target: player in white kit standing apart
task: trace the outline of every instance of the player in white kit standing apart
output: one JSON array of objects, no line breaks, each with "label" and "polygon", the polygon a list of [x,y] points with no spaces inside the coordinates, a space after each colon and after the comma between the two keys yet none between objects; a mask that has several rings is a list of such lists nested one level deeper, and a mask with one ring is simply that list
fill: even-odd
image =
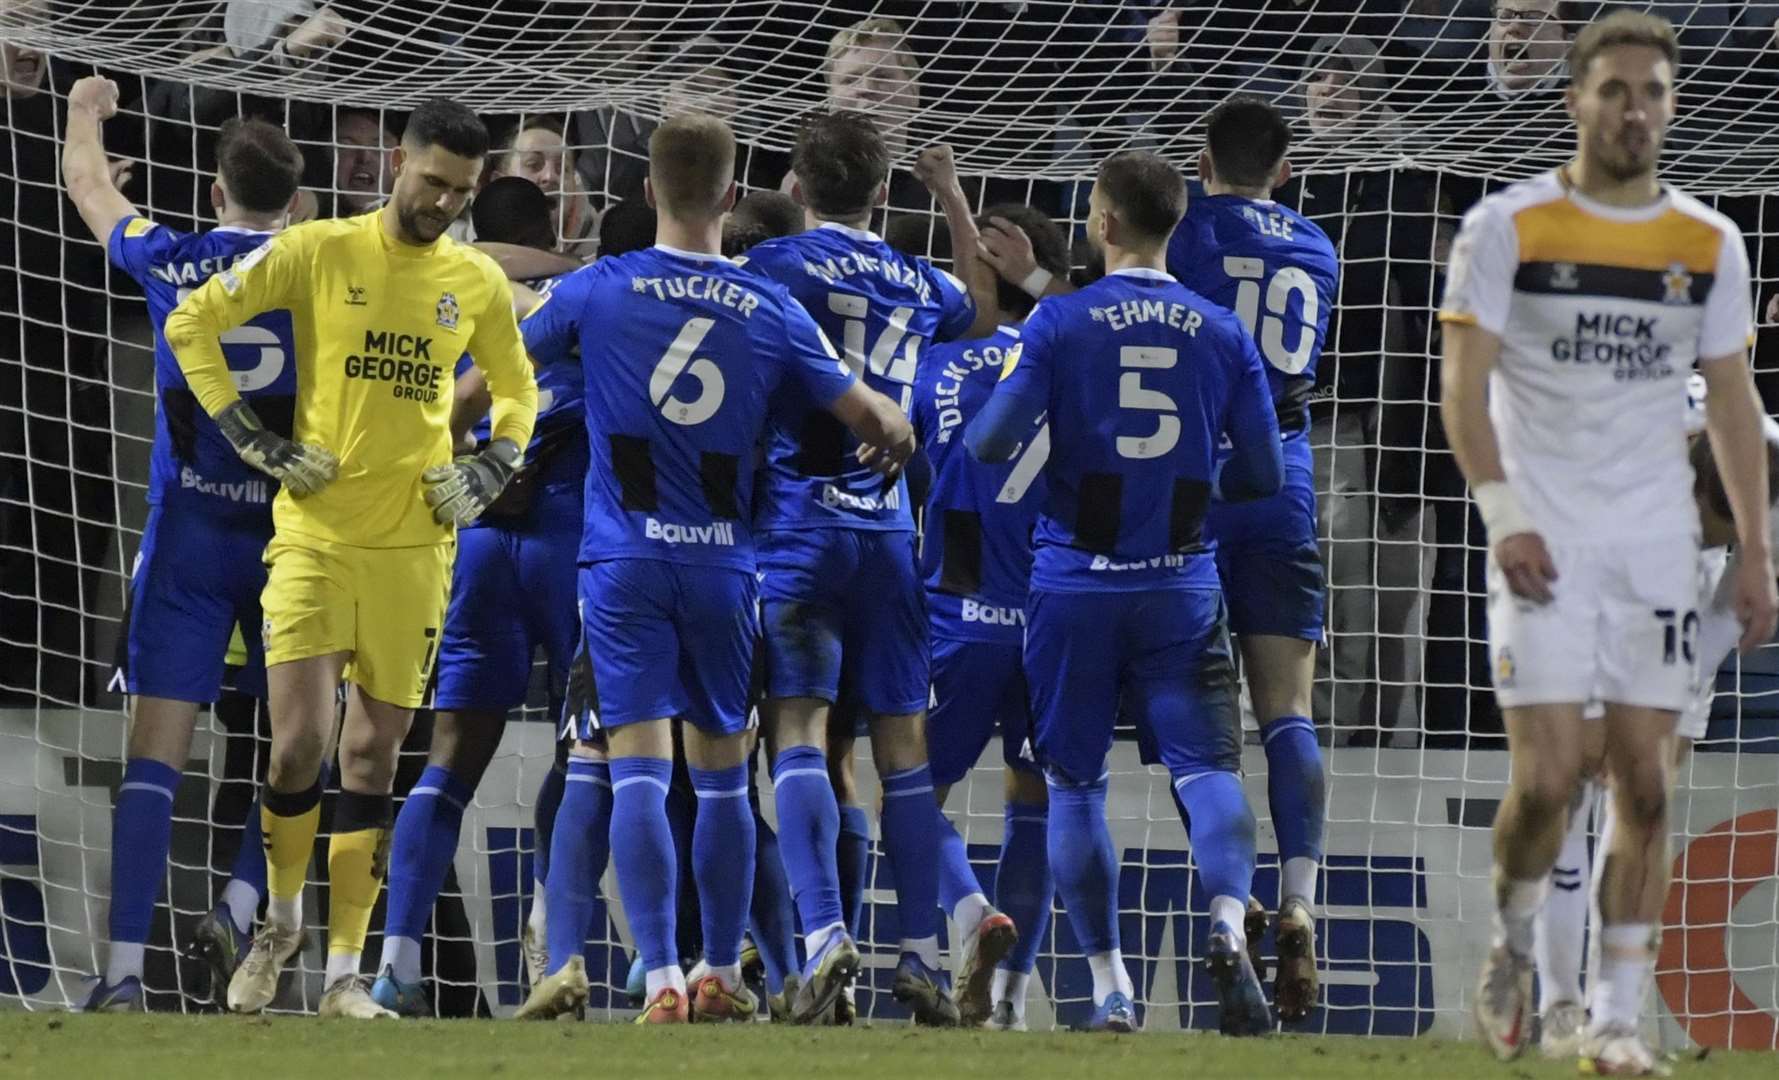
[{"label": "player in white kit standing apart", "polygon": [[[1599,761],[1611,782],[1617,820],[1601,887],[1602,957],[1583,1057],[1601,1075],[1648,1075],[1660,1067],[1637,1031],[1668,882],[1668,804],[1676,718],[1695,692],[1700,519],[1692,503],[1685,428],[1687,376],[1697,362],[1713,402],[1706,421],[1745,553],[1732,586],[1746,650],[1771,637],[1775,616],[1761,416],[1747,362],[1752,323],[1747,252],[1732,222],[1657,181],[1655,167],[1675,105],[1676,40],[1671,25],[1656,17],[1620,11],[1584,29],[1572,49],[1569,108],[1577,123],[1579,152],[1570,164],[1491,196],[1468,214],[1453,251],[1441,317],[1445,330],[1443,422],[1489,532],[1489,636],[1495,688],[1506,718],[1513,772],[1493,830],[1498,928],[1475,1001],[1479,1031],[1500,1058],[1517,1056],[1529,1039],[1534,925],[1580,779]],[[1605,724],[1584,724],[1583,707],[1598,688]]]}]

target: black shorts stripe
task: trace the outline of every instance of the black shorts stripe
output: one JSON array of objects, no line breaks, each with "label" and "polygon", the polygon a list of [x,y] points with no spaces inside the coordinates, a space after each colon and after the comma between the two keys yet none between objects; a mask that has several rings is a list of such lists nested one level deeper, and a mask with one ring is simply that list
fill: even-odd
[{"label": "black shorts stripe", "polygon": [[1691,273],[1678,266],[1667,270],[1640,269],[1597,264],[1537,261],[1520,264],[1515,276],[1514,289],[1527,294],[1606,298],[1656,303],[1704,304],[1714,279],[1714,273]]},{"label": "black shorts stripe", "polygon": [[812,411],[807,415],[800,434],[800,450],[796,458],[798,474],[806,477],[832,477],[841,475],[845,470],[845,448],[847,433],[840,421],[825,411]]},{"label": "black shorts stripe", "polygon": [[941,591],[960,596],[972,596],[980,590],[983,566],[982,520],[979,512],[947,509],[942,512]]},{"label": "black shorts stripe", "polygon": [[1174,483],[1169,520],[1169,549],[1175,553],[1197,550],[1203,547],[1202,529],[1210,497],[1210,485],[1206,482],[1180,478]]},{"label": "black shorts stripe", "polygon": [[713,518],[719,520],[737,520],[741,517],[738,502],[739,472],[739,460],[736,455],[710,452],[700,454],[700,479],[706,504]]},{"label": "black shorts stripe", "polygon": [[1074,534],[1075,545],[1090,552],[1108,554],[1115,551],[1121,527],[1123,476],[1115,473],[1087,473],[1081,477]]},{"label": "black shorts stripe", "polygon": [[657,512],[659,507],[656,473],[649,441],[642,437],[614,434],[609,437],[613,471],[620,484],[621,505],[624,510],[635,512]]}]

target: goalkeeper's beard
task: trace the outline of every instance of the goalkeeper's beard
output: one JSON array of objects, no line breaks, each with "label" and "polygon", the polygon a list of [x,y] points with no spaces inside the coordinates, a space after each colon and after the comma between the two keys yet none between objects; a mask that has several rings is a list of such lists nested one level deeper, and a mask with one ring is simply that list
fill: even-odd
[{"label": "goalkeeper's beard", "polygon": [[442,215],[419,209],[397,207],[398,223],[405,237],[412,242],[418,244],[431,244],[449,227],[450,222]]}]

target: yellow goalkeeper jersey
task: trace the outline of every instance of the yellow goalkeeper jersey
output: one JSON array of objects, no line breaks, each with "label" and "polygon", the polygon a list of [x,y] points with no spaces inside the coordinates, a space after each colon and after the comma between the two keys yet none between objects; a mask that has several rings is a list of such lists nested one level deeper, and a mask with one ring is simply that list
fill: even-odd
[{"label": "yellow goalkeeper jersey", "polygon": [[467,350],[484,373],[493,399],[491,435],[528,446],[537,406],[537,385],[512,312],[511,286],[492,259],[445,236],[427,246],[406,245],[387,234],[378,211],[353,218],[312,222],[290,227],[192,293],[165,321],[165,336],[195,396],[212,417],[239,398],[217,336],[265,311],[286,308],[292,313],[298,373],[293,439],[327,449],[339,459],[339,477],[321,492],[298,500],[281,491],[273,507],[277,531],[363,547],[405,547],[449,541],[454,528],[436,523],[423,499],[422,471],[452,461],[449,427],[457,362]]}]

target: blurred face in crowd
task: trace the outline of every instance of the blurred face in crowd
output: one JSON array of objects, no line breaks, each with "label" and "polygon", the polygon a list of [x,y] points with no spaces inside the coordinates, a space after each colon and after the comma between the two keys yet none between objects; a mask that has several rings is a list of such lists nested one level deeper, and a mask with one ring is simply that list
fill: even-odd
[{"label": "blurred face in crowd", "polygon": [[1514,92],[1532,89],[1545,79],[1559,72],[1567,54],[1569,43],[1558,15],[1558,0],[1496,0],[1488,37],[1489,58],[1503,89]]},{"label": "blurred face in crowd", "polygon": [[688,112],[704,113],[730,123],[738,111],[735,81],[729,74],[716,67],[706,67],[670,84],[664,93],[663,114],[668,118]]},{"label": "blurred face in crowd", "polygon": [[1658,48],[1639,45],[1621,45],[1603,50],[1593,57],[1584,76],[1570,90],[1570,109],[1577,123],[1579,145],[1589,161],[1617,181],[1630,181],[1654,171],[1674,109],[1674,69]]},{"label": "blurred face in crowd", "polygon": [[338,120],[334,186],[339,195],[339,201],[350,213],[364,213],[390,193],[393,170],[389,158],[395,144],[375,117],[369,114],[353,112],[340,115]]},{"label": "blurred face in crowd", "polygon": [[[49,63],[47,55],[37,50],[8,42],[0,44],[0,79],[8,96],[20,100],[34,96],[40,91],[46,81]],[[0,0],[0,26],[21,27],[41,25],[51,16],[47,0]]]},{"label": "blurred face in crowd", "polygon": [[521,176],[531,181],[547,194],[559,195],[567,184],[573,190],[573,156],[566,146],[563,136],[547,128],[538,127],[525,129],[517,135],[500,171],[502,175]]},{"label": "blurred face in crowd", "polygon": [[403,237],[410,243],[429,244],[438,238],[461,214],[473,194],[483,168],[483,159],[459,156],[439,145],[417,148],[405,143],[396,152],[395,178],[391,202]]},{"label": "blurred face in crowd", "polygon": [[1321,65],[1309,73],[1304,91],[1309,126],[1314,133],[1325,133],[1352,119],[1365,104],[1358,77],[1346,62],[1332,55],[1325,56]]},{"label": "blurred face in crowd", "polygon": [[914,73],[890,45],[890,38],[862,38],[860,44],[845,50],[835,57],[829,70],[828,85],[830,103],[834,108],[876,114],[887,110],[904,117],[918,111],[920,100],[919,88]]}]

